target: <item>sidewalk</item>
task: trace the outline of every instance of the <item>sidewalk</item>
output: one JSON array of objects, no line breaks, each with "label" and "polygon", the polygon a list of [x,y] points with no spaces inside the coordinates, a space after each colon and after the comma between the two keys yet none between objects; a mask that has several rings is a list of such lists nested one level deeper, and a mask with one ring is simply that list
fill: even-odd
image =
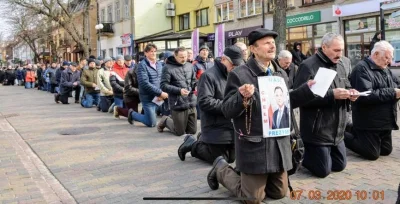
[{"label": "sidewalk", "polygon": [[[160,203],[239,203],[234,201],[143,201],[143,197],[171,196],[190,197],[229,197],[233,195],[222,187],[216,191],[210,191],[206,181],[206,176],[211,166],[188,155],[185,162],[180,161],[177,155],[177,149],[184,139],[168,133],[158,133],[156,128],[147,128],[140,124],[129,125],[125,118],[114,119],[111,114],[98,112],[94,109],[84,109],[78,104],[63,105],[54,103],[53,95],[37,90],[27,90],[20,87],[8,87],[0,86],[0,156],[0,174],[6,179],[0,179],[0,203]],[[348,151],[348,166],[343,172],[335,173],[323,179],[316,178],[304,169],[291,178],[292,186],[299,192],[303,190],[302,196],[293,200],[288,197],[277,201],[265,200],[269,203],[395,203],[400,177],[400,133],[394,130],[393,139],[393,154],[373,162],[364,160]],[[336,200],[327,200],[328,190],[352,191],[352,200]],[[367,194],[366,200],[357,200],[356,190],[365,190]],[[374,192],[384,191],[384,199],[372,200]],[[323,195],[316,200],[311,200],[318,191]]]}]

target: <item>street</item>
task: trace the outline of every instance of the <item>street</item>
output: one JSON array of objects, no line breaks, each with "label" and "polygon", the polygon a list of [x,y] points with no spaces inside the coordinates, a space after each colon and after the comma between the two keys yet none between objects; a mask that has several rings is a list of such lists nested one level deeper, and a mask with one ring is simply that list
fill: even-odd
[{"label": "street", "polygon": [[[165,133],[158,133],[156,128],[149,128],[137,123],[130,125],[125,118],[113,119],[112,114],[99,112],[94,109],[83,108],[70,98],[70,105],[55,104],[52,94],[34,89],[26,89],[16,86],[0,86],[0,177],[0,203],[202,203],[237,203],[237,201],[144,201],[142,197],[233,197],[221,184],[218,190],[212,191],[207,184],[206,177],[211,165],[192,157],[188,153],[184,162],[180,161],[177,154],[177,149],[185,137],[178,137]],[[394,204],[397,198],[397,190],[400,180],[400,131],[393,131],[393,152],[388,156],[380,158],[376,161],[367,161],[347,150],[348,163],[345,171],[334,173],[323,179],[314,177],[304,168],[290,178],[293,188],[302,195],[292,199],[288,196],[280,200],[265,199],[265,203],[383,203]],[[328,199],[329,190],[351,191],[352,197]],[[365,200],[356,195],[356,191],[367,191]],[[313,197],[313,193],[318,191],[322,194],[322,198]],[[377,198],[373,192],[382,192]]]}]

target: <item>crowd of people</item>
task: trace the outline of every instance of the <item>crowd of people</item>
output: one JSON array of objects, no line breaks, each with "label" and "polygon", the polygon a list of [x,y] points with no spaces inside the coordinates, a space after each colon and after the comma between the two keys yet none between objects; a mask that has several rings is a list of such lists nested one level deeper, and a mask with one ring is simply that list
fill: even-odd
[{"label": "crowd of people", "polygon": [[[292,122],[289,109],[300,107],[300,135],[304,143],[305,151],[302,166],[318,177],[323,178],[331,173],[344,170],[347,164],[346,155],[346,147],[369,160],[375,160],[392,152],[392,130],[397,130],[397,102],[400,97],[400,84],[398,80],[387,67],[393,57],[393,47],[384,40],[375,43],[371,56],[361,61],[352,69],[349,60],[343,56],[344,42],[342,35],[331,33],[325,34],[321,42],[321,46],[313,56],[307,58],[301,52],[300,44],[296,44],[293,51],[283,50],[277,55],[275,41],[278,34],[273,31],[261,28],[253,31],[249,34],[249,50],[245,44],[241,43],[225,48],[222,56],[215,59],[209,58],[210,51],[207,46],[200,47],[198,56],[193,59],[193,51],[182,47],[177,48],[173,53],[163,52],[161,60],[157,60],[157,46],[151,43],[147,44],[144,50],[145,58],[137,63],[133,61],[131,56],[117,56],[114,61],[111,57],[82,59],[78,64],[74,62],[53,63],[50,67],[43,65],[27,65],[12,74],[7,68],[5,84],[11,83],[24,84],[27,89],[34,88],[36,82],[38,89],[54,93],[55,103],[67,104],[74,91],[75,103],[80,103],[83,108],[94,108],[99,111],[113,113],[114,118],[125,117],[130,124],[141,123],[148,127],[156,127],[160,133],[167,129],[176,136],[185,136],[181,145],[177,147],[178,157],[184,162],[187,153],[213,165],[207,176],[207,181],[211,189],[217,189],[220,183],[236,196],[249,199],[244,203],[259,203],[267,196],[278,200],[286,196],[288,188],[288,171],[292,169],[292,149],[289,136],[264,138],[263,133],[262,108],[260,104],[260,91],[258,85],[258,77],[265,76],[282,77],[289,91],[290,107],[279,103],[281,109],[272,115],[276,129],[287,127]],[[337,73],[324,98],[313,94],[310,87],[315,85],[314,77],[321,67],[333,70]],[[201,130],[196,136],[198,114],[200,118]],[[274,90],[277,95],[283,95],[283,88]],[[370,95],[360,96],[360,92],[371,91]],[[162,115],[161,119],[157,122],[157,115]],[[230,166],[235,161],[236,167]]]}]

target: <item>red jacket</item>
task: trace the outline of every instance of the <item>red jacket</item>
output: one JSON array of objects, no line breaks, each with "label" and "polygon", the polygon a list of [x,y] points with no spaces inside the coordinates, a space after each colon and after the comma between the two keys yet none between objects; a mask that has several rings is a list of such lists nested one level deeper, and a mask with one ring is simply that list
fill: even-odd
[{"label": "red jacket", "polygon": [[35,82],[36,80],[36,75],[34,71],[30,70],[26,72],[25,78],[25,82]]},{"label": "red jacket", "polygon": [[124,63],[122,66],[119,66],[116,62],[113,66],[113,67],[112,71],[116,73],[121,79],[122,77],[122,80],[124,80],[126,75],[129,70],[128,67],[127,69]]}]

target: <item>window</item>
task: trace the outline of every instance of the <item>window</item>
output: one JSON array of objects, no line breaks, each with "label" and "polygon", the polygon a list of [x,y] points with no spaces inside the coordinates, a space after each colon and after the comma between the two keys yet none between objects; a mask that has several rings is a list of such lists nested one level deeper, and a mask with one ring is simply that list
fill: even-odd
[{"label": "window", "polygon": [[105,8],[104,8],[102,9],[101,10],[100,18],[100,22],[103,22],[101,23],[105,22],[105,14],[106,16],[105,12]]},{"label": "window", "polygon": [[261,14],[262,10],[262,4],[261,0],[240,0],[240,17],[244,17],[254,15]]},{"label": "window", "polygon": [[233,7],[233,1],[232,1],[217,5],[216,6],[216,23],[226,21],[233,20],[233,12],[234,14]]},{"label": "window", "polygon": [[206,26],[208,25],[208,8],[204,8],[206,9],[203,9],[196,11],[196,25],[197,27]]},{"label": "window", "polygon": [[310,4],[323,1],[325,0],[303,0],[303,5]]},{"label": "window", "polygon": [[115,2],[115,11],[116,19],[115,19],[117,22],[121,20],[120,4],[120,2],[119,0]]},{"label": "window", "polygon": [[107,11],[107,21],[111,23],[112,22],[113,22],[112,4],[110,4],[109,6],[108,4]]},{"label": "window", "polygon": [[123,55],[123,49],[121,48],[117,48],[117,55]]},{"label": "window", "polygon": [[106,55],[106,50],[101,50],[101,56],[105,57]]},{"label": "window", "polygon": [[113,57],[113,48],[110,48],[109,51],[109,56],[112,57]]},{"label": "window", "polygon": [[130,17],[130,3],[129,5],[130,0],[124,0],[124,17],[125,19],[129,19]]},{"label": "window", "polygon": [[185,30],[190,29],[190,26],[189,13],[187,13],[185,14],[179,15],[179,30]]}]

